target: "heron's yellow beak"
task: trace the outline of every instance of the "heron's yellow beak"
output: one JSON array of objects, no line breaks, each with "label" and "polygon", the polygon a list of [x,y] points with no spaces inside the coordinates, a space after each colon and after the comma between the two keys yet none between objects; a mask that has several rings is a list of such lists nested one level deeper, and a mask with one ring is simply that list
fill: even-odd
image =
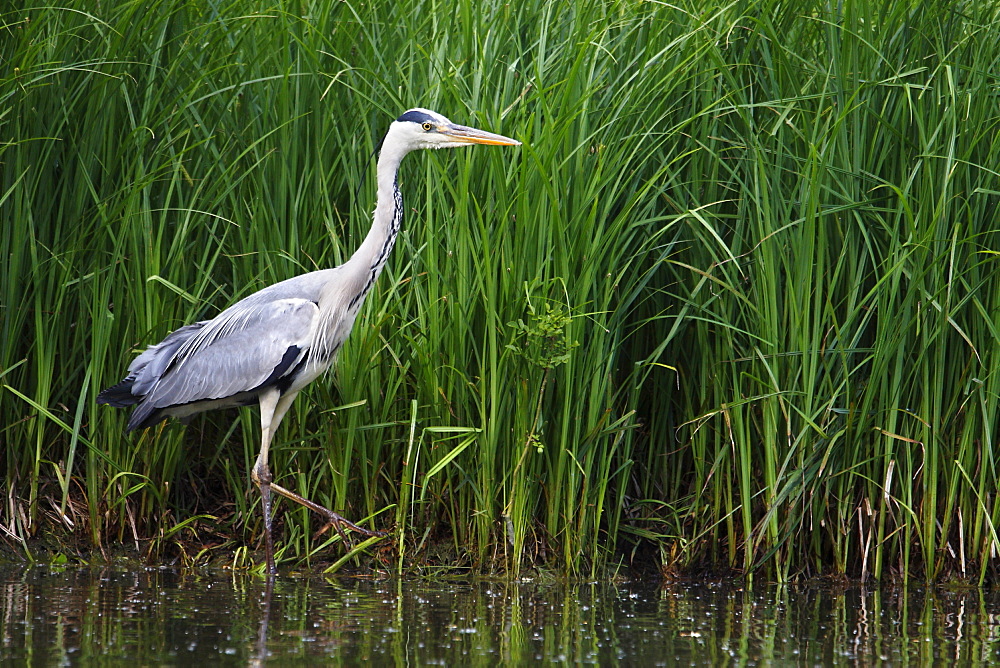
[{"label": "heron's yellow beak", "polygon": [[444,127],[440,127],[438,132],[460,143],[495,145],[521,145],[520,141],[497,134],[492,133],[465,126],[452,124]]}]

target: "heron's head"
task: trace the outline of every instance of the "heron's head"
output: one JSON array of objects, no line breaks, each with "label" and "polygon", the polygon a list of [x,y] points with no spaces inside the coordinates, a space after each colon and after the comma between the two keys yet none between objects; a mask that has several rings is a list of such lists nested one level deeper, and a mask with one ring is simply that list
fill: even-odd
[{"label": "heron's head", "polygon": [[476,144],[499,145],[521,145],[519,141],[500,135],[456,124],[438,113],[425,109],[415,108],[407,111],[392,123],[384,141],[384,148],[396,147],[403,152],[417,149],[448,148]]}]

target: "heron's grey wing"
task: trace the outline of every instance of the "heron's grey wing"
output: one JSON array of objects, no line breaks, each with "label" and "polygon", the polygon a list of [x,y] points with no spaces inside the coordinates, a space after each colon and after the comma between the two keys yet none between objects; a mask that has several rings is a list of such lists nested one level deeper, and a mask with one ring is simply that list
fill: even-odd
[{"label": "heron's grey wing", "polygon": [[237,304],[210,321],[180,329],[136,359],[133,365],[138,366],[143,355],[152,353],[137,371],[134,386],[145,390],[145,396],[129,422],[141,426],[154,411],[202,401],[224,399],[288,380],[306,359],[314,320],[318,312],[317,303],[307,299],[287,298],[256,304]]},{"label": "heron's grey wing", "polygon": [[132,379],[131,391],[133,395],[145,396],[162,376],[173,361],[179,349],[190,339],[197,336],[198,332],[211,321],[201,321],[180,328],[169,334],[158,344],[150,346],[129,365],[127,378]]}]

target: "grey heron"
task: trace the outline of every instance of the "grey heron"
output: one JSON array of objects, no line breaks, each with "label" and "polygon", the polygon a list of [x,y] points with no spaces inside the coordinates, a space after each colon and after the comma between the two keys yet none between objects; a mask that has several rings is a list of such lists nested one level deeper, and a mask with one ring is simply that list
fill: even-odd
[{"label": "grey heron", "polygon": [[360,308],[391,253],[403,219],[403,202],[396,178],[403,157],[412,150],[460,147],[474,144],[520,145],[515,139],[455,124],[433,111],[415,107],[392,122],[382,142],[377,163],[377,201],[370,230],[358,249],[342,265],[293,277],[263,289],[235,303],[211,319],[183,326],[148,348],[131,362],[124,380],[98,394],[98,403],[119,407],[135,406],[127,425],[128,431],[149,427],[169,417],[185,418],[203,411],[259,403],[262,434],[259,454],[250,475],[260,490],[264,522],[266,563],[269,574],[276,573],[272,535],[271,490],[324,516],[346,542],[345,529],[369,536],[384,535],[359,526],[334,512],[276,484],[267,463],[274,433],[300,390],[329,369],[352,328]]}]

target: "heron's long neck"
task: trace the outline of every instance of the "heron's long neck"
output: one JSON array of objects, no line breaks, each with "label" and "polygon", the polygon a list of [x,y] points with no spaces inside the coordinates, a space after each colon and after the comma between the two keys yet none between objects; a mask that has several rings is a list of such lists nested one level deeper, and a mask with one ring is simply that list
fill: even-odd
[{"label": "heron's long neck", "polygon": [[359,307],[384,267],[395,243],[403,219],[403,209],[402,196],[397,185],[397,176],[399,165],[405,152],[400,152],[385,146],[379,156],[377,171],[377,199],[372,225],[365,239],[346,264],[349,266],[351,275],[356,279],[357,292],[351,301],[349,308]]}]

